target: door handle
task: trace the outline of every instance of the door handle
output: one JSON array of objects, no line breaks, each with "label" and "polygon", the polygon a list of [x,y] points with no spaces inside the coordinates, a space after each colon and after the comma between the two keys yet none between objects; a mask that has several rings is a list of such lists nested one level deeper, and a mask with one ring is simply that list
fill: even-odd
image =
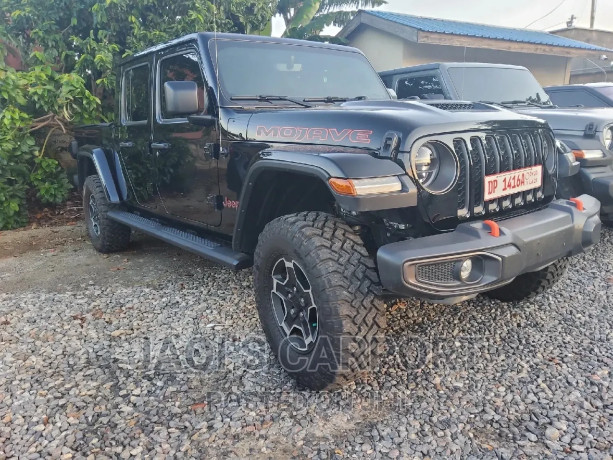
[{"label": "door handle", "polygon": [[120,142],[119,145],[120,148],[129,148],[134,147],[134,142],[130,141],[123,141],[125,142]]},{"label": "door handle", "polygon": [[168,143],[151,143],[151,148],[157,150],[164,150],[169,149],[171,145]]}]

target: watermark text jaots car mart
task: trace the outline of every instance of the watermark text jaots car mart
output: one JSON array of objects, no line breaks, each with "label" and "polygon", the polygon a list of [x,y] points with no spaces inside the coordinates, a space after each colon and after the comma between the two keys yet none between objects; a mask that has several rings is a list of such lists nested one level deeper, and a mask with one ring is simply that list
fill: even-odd
[{"label": "watermark text jaots car mart", "polygon": [[[239,371],[257,372],[276,362],[263,335],[254,334],[241,337],[228,336],[221,340],[201,335],[187,337],[170,335],[160,337],[148,336],[132,344],[140,350],[135,368],[157,374],[189,373],[223,371]],[[377,346],[382,347],[383,360],[387,357],[400,356],[402,361],[393,364],[408,373],[421,372],[427,368],[448,368],[452,363],[439,358],[440,351],[452,346],[461,347],[473,342],[478,338],[456,337],[451,345],[448,339],[434,340],[418,336],[406,336],[398,337],[388,336]],[[291,372],[300,370],[315,371],[322,365],[330,366],[330,360],[326,358],[331,351],[324,337],[318,341],[316,352],[307,356],[292,353],[288,343],[287,352],[280,355],[279,362],[283,368]],[[350,336],[340,338],[349,342],[352,347],[362,347],[365,351],[361,357],[371,371],[376,368],[364,339]],[[348,357],[335,356],[333,364],[340,367],[355,365]],[[488,342],[488,337],[479,337],[479,342]]]}]

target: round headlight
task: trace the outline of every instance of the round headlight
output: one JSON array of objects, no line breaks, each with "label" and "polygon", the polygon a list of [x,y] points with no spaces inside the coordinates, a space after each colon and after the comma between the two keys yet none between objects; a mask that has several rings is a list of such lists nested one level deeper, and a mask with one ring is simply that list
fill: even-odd
[{"label": "round headlight", "polygon": [[572,151],[568,146],[567,144],[557,139],[556,140],[555,142],[558,153],[564,154],[567,153],[572,153]]},{"label": "round headlight", "polygon": [[552,175],[555,171],[558,163],[558,155],[563,155],[572,154],[572,150],[563,142],[547,134],[543,134],[543,146],[544,164],[548,172]]},{"label": "round headlight", "polygon": [[603,133],[604,143],[605,147],[609,150],[613,150],[613,126],[609,126],[604,129]]},{"label": "round headlight", "polygon": [[410,165],[405,164],[410,175],[428,192],[438,194],[445,192],[455,185],[458,175],[458,161],[456,155],[445,145],[439,142],[430,141],[425,143],[414,149],[410,159]]},{"label": "round headlight", "polygon": [[419,148],[414,158],[413,164],[415,169],[415,173],[417,178],[422,185],[426,187],[434,181],[438,174],[440,167],[439,159],[435,149],[426,144]]}]

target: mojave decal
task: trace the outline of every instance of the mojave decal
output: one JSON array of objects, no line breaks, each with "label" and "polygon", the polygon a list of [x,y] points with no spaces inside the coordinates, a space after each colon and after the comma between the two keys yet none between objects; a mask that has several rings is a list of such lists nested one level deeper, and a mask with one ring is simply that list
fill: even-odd
[{"label": "mojave decal", "polygon": [[368,130],[345,129],[339,130],[335,128],[318,128],[296,127],[287,126],[283,127],[279,126],[257,126],[256,131],[256,136],[267,138],[281,139],[291,141],[315,141],[340,143],[344,141],[348,141],[352,143],[369,144],[371,141],[370,136],[374,131]]}]

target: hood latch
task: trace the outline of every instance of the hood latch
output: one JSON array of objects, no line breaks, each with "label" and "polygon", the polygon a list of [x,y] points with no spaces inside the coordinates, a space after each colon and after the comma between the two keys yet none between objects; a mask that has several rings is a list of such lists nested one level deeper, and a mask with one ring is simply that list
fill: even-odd
[{"label": "hood latch", "polygon": [[595,137],[597,131],[597,127],[595,123],[591,122],[586,125],[584,132],[584,137]]},{"label": "hood latch", "polygon": [[398,153],[401,139],[399,133],[389,131],[384,135],[383,141],[380,152],[380,157],[394,157]]}]

